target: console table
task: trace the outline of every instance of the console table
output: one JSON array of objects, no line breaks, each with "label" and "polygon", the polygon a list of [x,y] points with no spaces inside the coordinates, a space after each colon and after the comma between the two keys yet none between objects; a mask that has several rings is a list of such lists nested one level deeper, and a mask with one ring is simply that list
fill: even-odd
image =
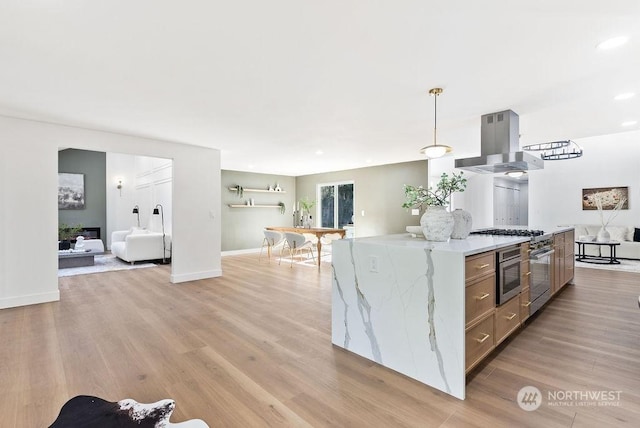
[{"label": "console table", "polygon": [[[616,248],[621,244],[617,241],[600,242],[596,241],[582,241],[578,240],[574,242],[578,245],[578,253],[576,256],[576,261],[580,261],[588,263],[601,264],[620,264],[620,261],[616,257]],[[594,245],[598,246],[598,256],[585,255],[585,245]],[[602,251],[601,253],[602,246],[609,246],[609,256],[602,256]]]}]

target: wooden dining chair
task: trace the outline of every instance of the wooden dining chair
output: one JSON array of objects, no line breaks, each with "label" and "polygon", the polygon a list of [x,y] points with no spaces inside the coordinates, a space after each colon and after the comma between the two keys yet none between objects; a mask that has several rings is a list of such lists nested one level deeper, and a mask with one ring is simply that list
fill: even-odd
[{"label": "wooden dining chair", "polygon": [[[311,256],[315,265],[315,257],[313,253],[313,243],[309,240],[306,239],[304,235],[298,233],[290,232],[285,232],[285,239],[291,260],[291,268],[293,265],[293,260],[295,256],[301,254],[302,250],[307,250]],[[280,264],[282,260],[282,251],[279,263]]]}]

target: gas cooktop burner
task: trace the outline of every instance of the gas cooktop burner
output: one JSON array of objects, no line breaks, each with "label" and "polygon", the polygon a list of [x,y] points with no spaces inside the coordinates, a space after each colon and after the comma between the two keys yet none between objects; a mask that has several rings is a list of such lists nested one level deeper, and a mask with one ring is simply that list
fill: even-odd
[{"label": "gas cooktop burner", "polygon": [[487,230],[482,230],[471,232],[471,234],[489,235],[510,236],[516,236],[531,237],[540,236],[545,233],[541,230],[530,230],[508,229],[485,229]]}]

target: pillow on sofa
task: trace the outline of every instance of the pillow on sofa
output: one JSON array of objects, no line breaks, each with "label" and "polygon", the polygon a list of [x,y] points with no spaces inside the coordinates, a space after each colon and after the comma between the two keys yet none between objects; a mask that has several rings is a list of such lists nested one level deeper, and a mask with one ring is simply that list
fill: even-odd
[{"label": "pillow on sofa", "polygon": [[609,231],[610,235],[610,239],[612,240],[621,242],[626,240],[627,238],[627,229],[626,227],[616,226],[608,226],[606,231]]},{"label": "pillow on sofa", "polygon": [[147,230],[142,229],[134,228],[131,233],[131,235],[135,235],[146,234],[148,233]]},{"label": "pillow on sofa", "polygon": [[636,242],[640,242],[640,229],[636,227],[633,236],[633,241]]}]

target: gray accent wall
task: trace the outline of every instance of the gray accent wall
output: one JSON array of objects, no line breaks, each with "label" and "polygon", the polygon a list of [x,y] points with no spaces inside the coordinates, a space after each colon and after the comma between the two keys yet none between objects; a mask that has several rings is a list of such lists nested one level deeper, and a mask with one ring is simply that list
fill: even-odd
[{"label": "gray accent wall", "polygon": [[296,177],[296,201],[307,196],[311,201],[316,199],[316,184],[323,184],[346,181],[354,181],[354,216],[355,236],[360,237],[399,233],[404,233],[407,225],[419,225],[419,216],[412,216],[409,210],[402,208],[404,197],[403,184],[428,186],[427,160],[392,164]]},{"label": "gray accent wall", "polygon": [[[260,248],[264,237],[263,231],[265,226],[293,226],[293,208],[296,195],[295,177],[243,172],[227,170],[221,170],[221,177],[221,241],[221,251],[231,251]],[[230,191],[229,187],[235,187],[239,185],[246,189],[267,189],[270,185],[275,188],[277,183],[284,192],[257,193],[245,192],[243,197],[239,197],[235,191]],[[252,208],[233,208],[228,205],[243,205],[252,197],[256,206]],[[281,214],[279,208],[267,208],[257,207],[259,205],[277,205],[282,201],[285,205],[285,213]]]},{"label": "gray accent wall", "polygon": [[81,224],[85,227],[100,227],[102,240],[106,243],[106,153],[86,150],[66,149],[58,152],[58,172],[81,173],[85,175],[85,209],[73,210],[58,210],[58,224],[65,223],[69,225]]}]

